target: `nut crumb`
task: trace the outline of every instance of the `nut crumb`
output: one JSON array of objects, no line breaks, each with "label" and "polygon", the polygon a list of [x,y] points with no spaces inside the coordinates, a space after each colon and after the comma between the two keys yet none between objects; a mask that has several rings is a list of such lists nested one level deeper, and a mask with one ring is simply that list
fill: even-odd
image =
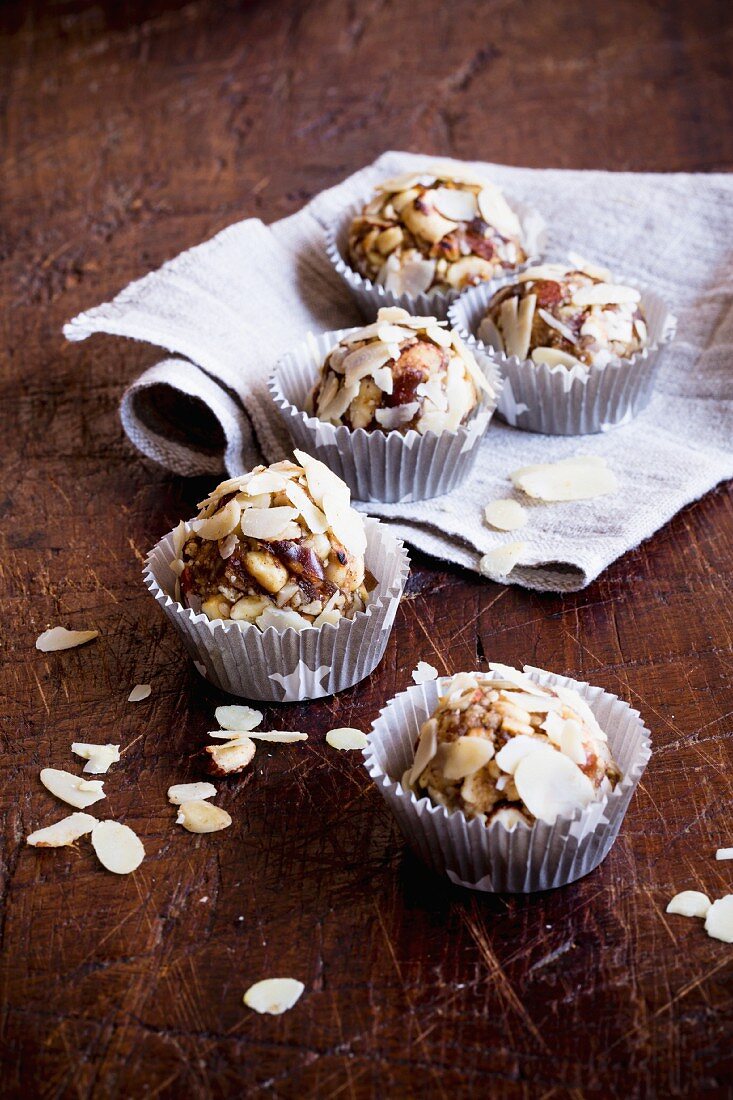
[{"label": "nut crumb", "polygon": [[262,1014],[280,1015],[294,1006],[304,991],[305,987],[303,983],[295,979],[289,978],[273,978],[262,980],[255,983],[245,992],[243,999],[244,1004],[255,1011]]},{"label": "nut crumb", "polygon": [[36,640],[36,649],[42,652],[55,652],[77,647],[95,639],[99,636],[99,631],[95,630],[77,631],[58,626],[51,628],[43,632]]}]

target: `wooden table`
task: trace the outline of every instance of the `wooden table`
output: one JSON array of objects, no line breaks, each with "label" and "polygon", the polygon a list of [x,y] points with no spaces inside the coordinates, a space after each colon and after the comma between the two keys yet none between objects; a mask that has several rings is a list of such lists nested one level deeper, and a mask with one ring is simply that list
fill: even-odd
[{"label": "wooden table", "polygon": [[[2,1084],[6,1097],[381,1097],[729,1096],[733,1072],[731,948],[706,936],[699,922],[664,915],[668,897],[685,886],[722,894],[733,888],[732,865],[713,862],[715,847],[733,843],[731,589],[733,510],[725,487],[692,506],[582,593],[562,598],[496,586],[414,555],[414,571],[383,663],[368,683],[322,704],[268,708],[266,723],[309,731],[308,745],[260,751],[254,770],[221,788],[235,824],[223,833],[195,838],[175,826],[165,793],[170,782],[203,777],[199,753],[221,697],[198,677],[140,580],[142,555],[198,499],[206,485],[183,482],[142,460],[124,438],[116,415],[121,388],[159,353],[109,338],[68,346],[59,334],[63,321],[247,213],[277,219],[390,146],[532,165],[699,171],[733,167],[729,4],[493,2],[212,4],[199,0],[83,4],[69,1],[3,5],[2,402],[4,472],[1,576],[7,620],[3,635]],[[573,886],[537,897],[475,896],[435,880],[410,856],[355,753],[336,755],[322,740],[330,725],[368,725],[422,657],[446,672],[473,667],[484,656],[545,666],[602,685],[639,707],[653,731],[656,752],[613,851],[600,870]],[[25,834],[62,815],[37,778],[41,766],[73,767],[71,740],[121,741],[124,759],[107,775],[108,807],[143,837],[148,857],[134,877],[118,878],[100,869],[87,842],[54,852],[27,849]],[[271,974],[299,976],[307,990],[295,1009],[280,1018],[257,1016],[241,1004],[249,983]],[[99,628],[102,637],[86,649],[47,657],[34,651],[35,636],[52,623]],[[127,692],[138,681],[153,684],[149,702],[128,705]]]}]

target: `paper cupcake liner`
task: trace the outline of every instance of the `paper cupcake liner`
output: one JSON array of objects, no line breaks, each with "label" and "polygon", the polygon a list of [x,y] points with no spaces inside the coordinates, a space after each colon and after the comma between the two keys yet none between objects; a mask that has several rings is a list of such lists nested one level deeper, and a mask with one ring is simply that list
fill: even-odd
[{"label": "paper cupcake liner", "polygon": [[175,598],[177,578],[169,565],[176,555],[173,531],[158,542],[146,559],[143,581],[181,637],[199,673],[221,690],[247,699],[277,702],[295,702],[329,696],[353,686],[370,674],[382,659],[409,571],[409,559],[402,542],[393,535],[386,526],[373,518],[364,518],[367,538],[366,567],[378,581],[364,612],[318,628],[278,631],[271,627],[263,632],[253,624],[226,620],[209,621],[206,616],[183,606]]},{"label": "paper cupcake liner", "polygon": [[[345,208],[334,224],[326,230],[326,251],[336,271],[348,286],[366,320],[372,321],[381,307],[398,306],[417,316],[434,316],[440,320],[447,319],[450,304],[466,291],[451,290],[445,291],[434,290],[414,296],[406,294],[398,295],[362,276],[350,266],[348,258],[348,236],[351,223],[356,216],[360,214],[370,197],[366,197]],[[533,207],[507,197],[508,204],[518,217],[522,227],[525,250],[530,258],[512,270],[515,274],[541,258],[546,242],[546,229],[544,219]]]},{"label": "paper cupcake liner", "polygon": [[672,340],[675,334],[676,320],[660,297],[651,291],[640,287],[642,304],[647,320],[650,345],[637,355],[601,366],[567,368],[560,365],[535,364],[531,359],[520,360],[483,344],[476,334],[491,298],[498,289],[515,281],[515,276],[510,275],[467,291],[449,308],[449,320],[464,340],[475,349],[483,349],[495,359],[505,380],[497,410],[499,416],[514,427],[533,432],[556,435],[579,435],[603,432],[629,422],[647,406],[651,398],[664,344]]},{"label": "paper cupcake liner", "polygon": [[427,865],[456,884],[484,892],[525,893],[567,885],[594,870],[607,855],[617,835],[632,796],[651,755],[651,737],[637,711],[600,688],[527,666],[524,670],[542,685],[572,687],[587,701],[608,738],[612,754],[624,776],[610,794],[552,825],[537,821],[531,826],[521,823],[510,830],[498,820],[488,827],[479,819],[468,820],[461,811],[450,812],[402,788],[401,777],[414,760],[414,746],[422,723],[432,714],[449,677],[410,688],[388,703],[374,723],[364,755],[366,768],[398,822],[408,844]]},{"label": "paper cupcake liner", "polygon": [[[323,422],[305,412],[323,360],[343,336],[354,329],[332,331],[299,345],[280,360],[267,384],[273,401],[294,444],[318,458],[347,483],[354,498],[362,501],[401,502],[423,500],[450,492],[469,475],[478,455],[481,441],[496,407],[496,397],[481,403],[465,424],[453,431],[419,433],[413,429],[406,433],[356,430]],[[475,356],[497,395],[503,385],[495,363],[478,348]]]}]

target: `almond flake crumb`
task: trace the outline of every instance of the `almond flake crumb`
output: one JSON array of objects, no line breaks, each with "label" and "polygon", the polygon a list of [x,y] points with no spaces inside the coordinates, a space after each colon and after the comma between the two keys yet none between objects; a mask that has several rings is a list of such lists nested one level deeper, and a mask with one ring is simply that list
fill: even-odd
[{"label": "almond flake crumb", "polygon": [[672,898],[666,908],[667,913],[692,917],[705,918],[711,906],[710,899],[701,891],[687,890],[679,893]]},{"label": "almond flake crumb", "polygon": [[719,848],[716,852],[716,860],[726,860],[733,859],[733,847],[729,847],[727,848]]},{"label": "almond flake crumb", "polygon": [[42,652],[55,652],[77,647],[95,639],[99,636],[99,631],[93,630],[81,631],[69,630],[64,627],[53,627],[43,632],[36,640],[36,649]]},{"label": "almond flake crumb", "polygon": [[715,900],[708,910],[705,921],[705,929],[709,936],[727,943],[733,943],[733,894],[729,894],[720,899]]},{"label": "almond flake crumb", "polygon": [[210,755],[209,769],[212,774],[221,777],[241,772],[251,761],[255,755],[256,747],[253,741],[247,736],[243,734],[238,737],[223,744],[218,744],[207,746],[205,752]]},{"label": "almond flake crumb", "polygon": [[133,703],[142,701],[148,698],[151,693],[151,685],[147,684],[139,684],[134,686],[128,697],[128,701]]},{"label": "almond flake crumb", "polygon": [[340,750],[356,750],[365,748],[368,744],[368,738],[363,732],[354,728],[344,727],[330,730],[326,733],[326,741],[332,748]]},{"label": "almond flake crumb", "polygon": [[246,705],[229,705],[216,708],[215,719],[224,730],[249,732],[257,727],[263,721],[263,714],[259,711]]},{"label": "almond flake crumb", "polygon": [[167,796],[170,803],[174,805],[180,805],[185,802],[193,800],[205,800],[216,796],[217,792],[217,788],[211,783],[207,782],[195,782],[172,785],[167,792]]},{"label": "almond flake crumb", "polygon": [[415,684],[420,685],[424,683],[429,682],[438,678],[438,672],[435,667],[424,661],[419,661],[417,666],[412,673],[412,678]]},{"label": "almond flake crumb", "polygon": [[232,818],[226,811],[204,800],[190,800],[180,805],[176,823],[181,825],[190,832],[202,834],[218,831],[228,827],[232,824]]},{"label": "almond flake crumb", "polygon": [[511,499],[501,499],[490,502],[485,508],[485,516],[486,522],[496,529],[504,531],[510,531],[518,529],[526,525],[528,518],[526,511],[519,502]]},{"label": "almond flake crumb", "polygon": [[271,743],[293,743],[308,740],[308,734],[303,732],[293,731],[270,731],[250,730],[247,736],[250,739],[258,740]]},{"label": "almond flake crumb", "polygon": [[243,1001],[246,1006],[261,1014],[280,1015],[294,1006],[304,991],[305,987],[303,983],[295,979],[289,978],[272,978],[262,980],[255,983],[244,993]]},{"label": "almond flake crumb", "polygon": [[529,544],[524,541],[506,543],[483,555],[480,560],[479,565],[480,573],[492,579],[503,578],[509,575],[523,556]]},{"label": "almond flake crumb", "polygon": [[138,868],[144,859],[145,851],[143,844],[133,830],[126,825],[112,820],[106,820],[98,823],[92,831],[91,842],[99,860],[106,869],[116,874],[129,874]]},{"label": "almond flake crumb", "polygon": [[616,477],[604,462],[591,457],[582,456],[553,463],[530,466],[518,469],[509,475],[513,484],[529,497],[547,502],[559,502],[592,499],[617,491],[618,485]]},{"label": "almond flake crumb", "polygon": [[61,800],[77,808],[82,810],[106,797],[103,790],[103,780],[85,781],[80,777],[60,769],[47,768],[40,771],[40,779],[44,786],[54,795]]},{"label": "almond flake crumb", "polygon": [[82,836],[91,832],[98,822],[96,818],[86,813],[74,813],[69,816],[56,822],[51,825],[33,832],[26,839],[27,844],[37,847],[47,847],[52,848],[70,845]]},{"label": "almond flake crumb", "polygon": [[110,766],[120,760],[120,746],[110,744],[102,745],[83,743],[72,743],[71,749],[73,753],[87,761],[83,771],[92,774],[103,774],[107,772]]}]

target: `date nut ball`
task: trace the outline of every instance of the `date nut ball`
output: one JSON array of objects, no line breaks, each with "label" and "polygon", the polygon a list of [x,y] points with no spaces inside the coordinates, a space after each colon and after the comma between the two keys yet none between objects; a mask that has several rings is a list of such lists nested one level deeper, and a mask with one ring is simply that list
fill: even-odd
[{"label": "date nut ball", "polygon": [[501,287],[491,299],[478,331],[479,338],[486,344],[522,360],[531,358],[533,362],[567,366],[604,366],[612,361],[630,357],[642,350],[648,343],[646,320],[640,304],[640,292],[635,288],[615,283],[609,271],[574,257],[571,265],[549,264],[528,268],[518,276],[513,284]]},{"label": "date nut ball", "polygon": [[381,308],[376,322],[346,335],[326,357],[310,403],[316,417],[323,421],[356,429],[407,432],[410,428],[420,432],[454,430],[467,419],[484,395],[493,396],[493,392],[474,356],[455,333],[446,329],[445,323],[430,317],[413,317],[398,307]]},{"label": "date nut ball", "polygon": [[342,616],[350,618],[364,609],[368,597],[365,576],[366,538],[362,516],[351,508],[349,487],[322,463],[299,451],[295,451],[296,462],[282,461],[221,483],[199,507],[199,515],[190,525],[193,533],[185,538],[179,565],[181,594],[184,604],[212,619],[227,619],[256,624],[262,631],[271,626],[279,630],[337,623]]},{"label": "date nut ball", "polygon": [[531,825],[537,819],[551,824],[559,816],[570,815],[611,791],[621,777],[608,748],[607,739],[585,701],[573,689],[542,687],[517,670],[498,664],[490,664],[491,673],[460,673],[452,678],[431,717],[421,727],[414,763],[403,779],[403,786],[449,810],[461,810],[468,819],[479,817],[488,825],[498,818],[510,828],[521,821]]},{"label": "date nut ball", "polygon": [[468,175],[460,177],[455,173],[435,175],[428,171],[407,174],[381,183],[376,190],[376,195],[352,221],[348,239],[348,259],[357,272],[393,293],[415,295],[433,290],[460,290],[500,275],[526,261],[522,225],[498,187],[488,181]]}]

